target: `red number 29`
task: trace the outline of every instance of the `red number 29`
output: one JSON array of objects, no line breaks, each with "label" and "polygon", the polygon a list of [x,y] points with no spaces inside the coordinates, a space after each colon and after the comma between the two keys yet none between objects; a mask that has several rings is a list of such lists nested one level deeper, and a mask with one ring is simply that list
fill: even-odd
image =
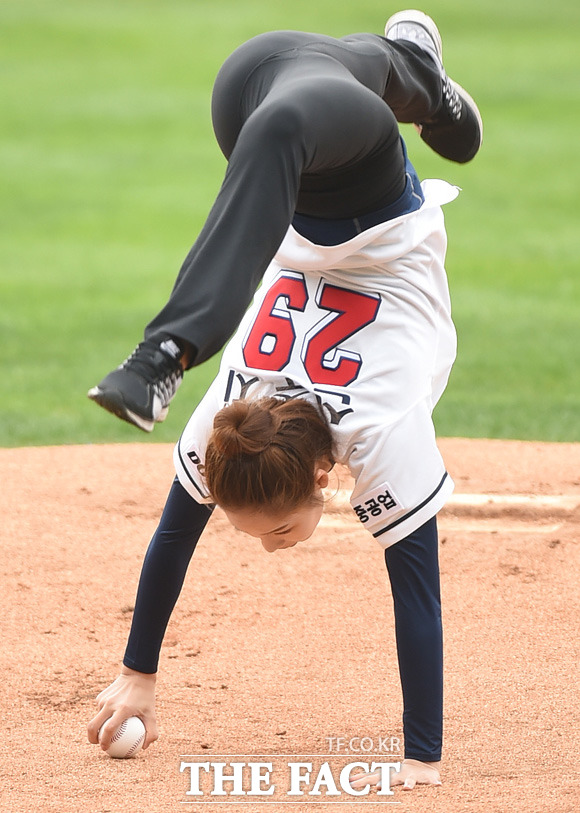
[{"label": "red number 29", "polygon": [[[367,325],[374,321],[380,304],[379,297],[354,291],[325,283],[319,290],[316,298],[318,308],[327,312],[305,336],[301,356],[304,367],[312,383],[339,386],[345,386],[355,380],[363,362],[358,353],[341,349],[340,344]],[[242,349],[246,366],[280,372],[289,362],[297,335],[291,317],[291,311],[304,311],[309,300],[305,281],[301,273],[281,276],[268,291]],[[280,298],[285,300],[286,310],[277,307]]]}]

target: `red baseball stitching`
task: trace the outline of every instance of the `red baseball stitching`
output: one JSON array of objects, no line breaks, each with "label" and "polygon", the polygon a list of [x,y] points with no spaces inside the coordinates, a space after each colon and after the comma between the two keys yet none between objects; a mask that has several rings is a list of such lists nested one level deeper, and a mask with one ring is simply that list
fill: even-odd
[{"label": "red baseball stitching", "polygon": [[[122,737],[125,732],[127,728],[127,720],[124,720],[118,728],[113,737],[111,741],[111,744],[118,741]],[[142,733],[129,749],[126,754],[126,758],[130,758],[135,752],[145,737]]]}]

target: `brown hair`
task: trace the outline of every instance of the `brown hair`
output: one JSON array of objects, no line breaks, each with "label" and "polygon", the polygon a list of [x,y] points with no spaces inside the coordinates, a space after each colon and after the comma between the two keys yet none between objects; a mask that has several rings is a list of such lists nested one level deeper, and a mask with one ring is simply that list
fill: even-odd
[{"label": "brown hair", "polygon": [[303,399],[286,400],[270,397],[253,400],[239,400],[225,407],[216,414],[207,448],[203,473],[213,500],[222,507],[236,509],[248,507],[260,510],[266,508],[275,513],[285,510],[292,510],[313,499],[315,467],[317,463],[327,461],[331,468],[334,463],[332,434],[323,414],[313,405]]}]

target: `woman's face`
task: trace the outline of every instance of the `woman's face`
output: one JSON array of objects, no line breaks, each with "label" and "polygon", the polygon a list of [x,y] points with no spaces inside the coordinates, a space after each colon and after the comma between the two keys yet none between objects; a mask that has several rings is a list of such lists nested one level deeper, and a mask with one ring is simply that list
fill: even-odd
[{"label": "woman's face", "polygon": [[277,514],[258,512],[254,509],[225,510],[226,516],[236,529],[260,539],[266,551],[271,552],[292,547],[310,537],[317,526],[323,511],[323,502],[319,501],[296,509],[289,513]]},{"label": "woman's face", "polygon": [[228,519],[236,529],[260,539],[265,550],[271,552],[292,547],[301,541],[305,541],[312,535],[320,520],[324,505],[322,491],[328,484],[328,471],[319,468],[316,473],[313,499],[307,503],[291,511],[278,513],[270,513],[266,511],[257,511],[253,508],[233,509],[223,508]]}]

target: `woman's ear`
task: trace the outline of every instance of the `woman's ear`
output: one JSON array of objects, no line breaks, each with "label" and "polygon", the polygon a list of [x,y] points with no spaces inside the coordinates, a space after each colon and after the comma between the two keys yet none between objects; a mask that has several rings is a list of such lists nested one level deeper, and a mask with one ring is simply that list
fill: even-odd
[{"label": "woman's ear", "polygon": [[327,488],[329,483],[329,475],[328,470],[321,467],[317,467],[315,471],[315,485],[322,489]]}]

